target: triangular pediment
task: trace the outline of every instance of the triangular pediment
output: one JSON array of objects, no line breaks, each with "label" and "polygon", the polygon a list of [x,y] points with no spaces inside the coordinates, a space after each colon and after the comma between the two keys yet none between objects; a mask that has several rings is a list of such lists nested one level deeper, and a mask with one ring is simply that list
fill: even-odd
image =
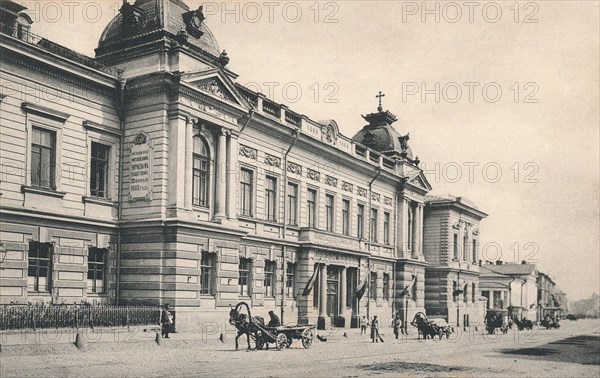
[{"label": "triangular pediment", "polygon": [[429,192],[432,188],[422,171],[419,171],[416,173],[407,180],[407,184],[408,183],[413,186],[422,190]]},{"label": "triangular pediment", "polygon": [[193,73],[187,73],[182,76],[182,80],[198,89],[200,91],[210,96],[227,102],[231,104],[236,105],[245,109],[249,109],[252,107],[237,90],[232,80],[217,69],[211,69],[205,71]]}]

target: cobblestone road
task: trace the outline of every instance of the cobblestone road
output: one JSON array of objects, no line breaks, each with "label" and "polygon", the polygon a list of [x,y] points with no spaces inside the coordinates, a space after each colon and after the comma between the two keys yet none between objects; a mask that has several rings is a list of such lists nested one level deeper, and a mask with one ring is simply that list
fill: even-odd
[{"label": "cobblestone road", "polygon": [[511,331],[507,335],[487,336],[471,333],[456,335],[453,339],[438,341],[418,341],[412,336],[405,340],[392,340],[388,330],[385,343],[374,344],[365,336],[350,330],[346,338],[340,333],[328,336],[328,342],[317,342],[307,351],[297,342],[289,349],[282,351],[235,351],[231,338],[224,344],[217,342],[206,342],[184,335],[174,335],[173,339],[164,341],[160,347],[151,342],[151,334],[144,342],[88,343],[86,352],[79,352],[69,344],[49,345],[38,348],[12,346],[3,348],[0,358],[0,373],[1,377],[24,376],[243,376],[469,376],[552,376],[558,377],[585,376],[600,376],[600,329],[598,320],[580,320],[575,322],[563,321],[561,330]]}]

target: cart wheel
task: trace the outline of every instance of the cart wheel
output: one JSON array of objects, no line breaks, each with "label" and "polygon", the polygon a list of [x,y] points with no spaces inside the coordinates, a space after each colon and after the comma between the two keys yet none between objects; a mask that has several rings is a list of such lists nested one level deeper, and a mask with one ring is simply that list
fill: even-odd
[{"label": "cart wheel", "polygon": [[286,335],[282,333],[281,333],[277,335],[275,343],[278,350],[282,350],[282,349],[286,348],[288,340]]},{"label": "cart wheel", "polygon": [[311,348],[314,336],[311,330],[312,329],[305,329],[302,333],[302,344],[305,349],[309,349]]}]

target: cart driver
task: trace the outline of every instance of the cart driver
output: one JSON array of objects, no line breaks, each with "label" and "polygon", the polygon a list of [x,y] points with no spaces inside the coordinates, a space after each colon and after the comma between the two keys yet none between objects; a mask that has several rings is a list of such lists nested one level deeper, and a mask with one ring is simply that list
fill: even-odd
[{"label": "cart driver", "polygon": [[268,313],[270,317],[270,320],[268,324],[268,327],[277,327],[281,326],[281,323],[279,318],[273,311],[269,311]]}]

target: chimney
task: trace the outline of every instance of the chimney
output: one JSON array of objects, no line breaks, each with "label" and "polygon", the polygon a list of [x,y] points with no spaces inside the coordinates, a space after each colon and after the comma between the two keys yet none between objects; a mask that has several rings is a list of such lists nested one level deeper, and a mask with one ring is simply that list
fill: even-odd
[{"label": "chimney", "polygon": [[503,264],[502,260],[496,260],[496,265],[502,265]]},{"label": "chimney", "polygon": [[481,258],[478,262],[480,267],[482,266],[482,261]]},{"label": "chimney", "polygon": [[524,260],[522,260],[521,264],[525,265],[526,264],[528,263]]}]

